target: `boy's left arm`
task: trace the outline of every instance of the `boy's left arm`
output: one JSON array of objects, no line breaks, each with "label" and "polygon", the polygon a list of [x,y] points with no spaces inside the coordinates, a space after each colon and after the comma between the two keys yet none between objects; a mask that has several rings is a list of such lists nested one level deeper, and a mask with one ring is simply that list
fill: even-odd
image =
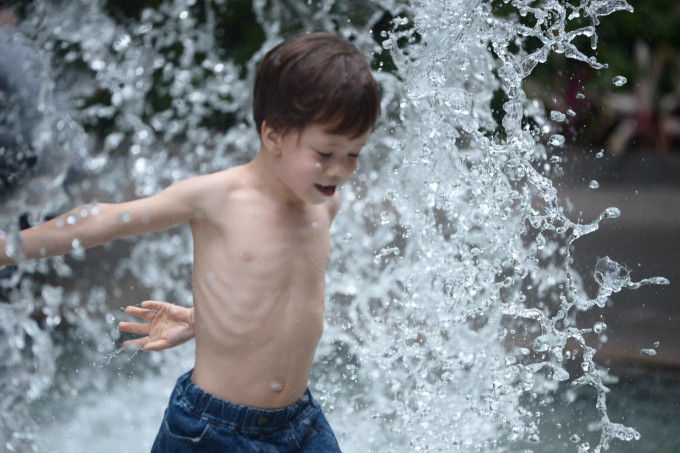
[{"label": "boy's left arm", "polygon": [[149,321],[148,323],[136,322],[120,322],[117,327],[120,331],[143,335],[143,337],[123,342],[124,348],[134,348],[146,351],[159,351],[177,346],[190,340],[195,337],[194,322],[194,309],[159,301],[143,301],[140,306],[129,306],[124,310],[128,314]]}]

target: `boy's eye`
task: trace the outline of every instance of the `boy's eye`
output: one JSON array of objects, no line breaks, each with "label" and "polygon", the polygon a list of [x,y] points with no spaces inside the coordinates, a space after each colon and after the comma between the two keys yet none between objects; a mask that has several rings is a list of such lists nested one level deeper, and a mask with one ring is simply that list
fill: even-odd
[{"label": "boy's eye", "polygon": [[357,154],[349,154],[348,156],[350,159],[355,160],[359,158],[359,155]]},{"label": "boy's eye", "polygon": [[317,155],[322,158],[325,159],[329,158],[333,155],[330,153],[326,153],[318,151],[317,150]]}]

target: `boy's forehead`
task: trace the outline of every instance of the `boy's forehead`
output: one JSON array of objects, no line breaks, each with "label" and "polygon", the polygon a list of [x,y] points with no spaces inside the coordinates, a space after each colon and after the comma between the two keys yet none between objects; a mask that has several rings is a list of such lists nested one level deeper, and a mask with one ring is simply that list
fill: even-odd
[{"label": "boy's forehead", "polygon": [[364,133],[358,136],[350,133],[338,133],[332,131],[333,127],[332,125],[316,124],[312,124],[305,127],[302,132],[308,134],[306,135],[322,138],[330,142],[344,143],[349,142],[359,142],[366,141],[370,135],[371,130],[368,130]]},{"label": "boy's forehead", "polygon": [[355,137],[353,134],[341,134],[330,132],[328,130],[328,126],[315,124],[305,127],[303,130],[300,137],[304,135],[307,139],[322,141],[328,146],[335,147],[344,147],[348,146],[357,147],[363,147],[368,140],[371,131],[369,130],[363,134]]}]

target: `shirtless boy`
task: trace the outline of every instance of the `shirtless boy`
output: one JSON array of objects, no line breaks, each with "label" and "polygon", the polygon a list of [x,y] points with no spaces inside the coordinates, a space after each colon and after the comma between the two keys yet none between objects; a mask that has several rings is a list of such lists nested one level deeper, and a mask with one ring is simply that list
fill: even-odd
[{"label": "shirtless boy", "polygon": [[[258,153],[249,164],[179,182],[153,196],[119,204],[98,203],[96,215],[82,216],[83,207],[21,233],[25,259],[69,253],[76,238],[85,249],[124,237],[162,230],[188,221],[194,240],[193,279],[194,309],[150,301],[127,309],[128,313],[148,319],[152,324],[121,323],[120,329],[148,335],[131,342],[149,351],[173,346],[196,336],[195,367],[177,381],[152,451],[161,452],[271,452],[288,451],[331,452],[340,450],[334,435],[307,387],[314,354],[323,329],[325,274],[330,248],[329,228],[340,206],[337,190],[357,168],[359,156],[379,115],[379,92],[365,57],[347,41],[321,32],[285,40],[266,55],[257,73],[252,113],[262,142]],[[6,240],[0,237],[0,266],[15,263],[6,253]],[[63,221],[67,215],[79,215],[77,223]]]}]

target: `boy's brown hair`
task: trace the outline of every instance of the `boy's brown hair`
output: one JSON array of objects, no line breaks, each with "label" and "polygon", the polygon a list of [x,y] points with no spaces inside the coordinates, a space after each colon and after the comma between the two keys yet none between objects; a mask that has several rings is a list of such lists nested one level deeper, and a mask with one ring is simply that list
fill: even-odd
[{"label": "boy's brown hair", "polygon": [[378,86],[371,74],[370,67],[364,55],[347,40],[327,33],[315,33],[293,37],[282,42],[266,54],[256,75],[253,104],[253,115],[259,135],[263,121],[284,134],[292,130],[300,130],[311,124],[329,125],[326,132],[357,137],[374,127],[380,112],[380,98]]}]

